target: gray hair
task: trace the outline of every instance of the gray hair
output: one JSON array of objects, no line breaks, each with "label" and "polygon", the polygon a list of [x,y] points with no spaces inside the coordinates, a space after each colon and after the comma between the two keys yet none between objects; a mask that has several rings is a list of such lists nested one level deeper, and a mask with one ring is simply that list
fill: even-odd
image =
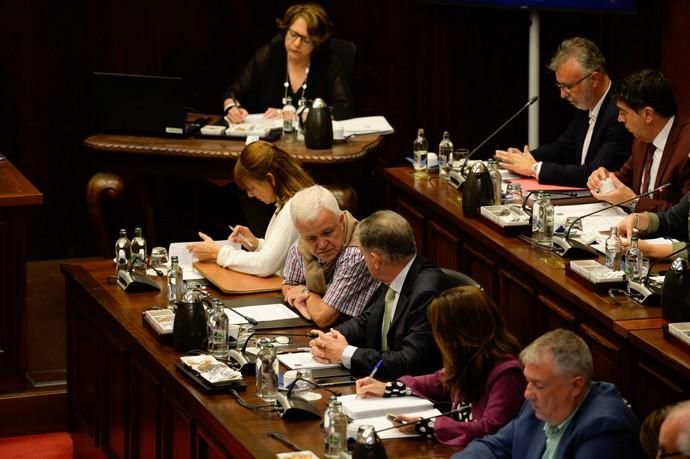
[{"label": "gray hair", "polygon": [[678,434],[675,447],[682,453],[685,455],[690,455],[690,401],[684,401],[673,407],[669,412],[664,422],[670,419],[678,418],[678,422],[682,422],[683,427]]},{"label": "gray hair", "polygon": [[603,54],[596,44],[590,40],[582,37],[574,37],[563,41],[559,46],[547,67],[554,72],[570,58],[575,58],[583,68],[585,72],[594,72],[607,73],[606,68],[606,60]]},{"label": "gray hair", "polygon": [[390,210],[382,210],[373,213],[368,217],[361,221],[358,227],[360,244],[365,250],[378,249],[385,261],[393,262],[395,263],[409,260],[416,252],[415,240],[413,231],[407,220],[397,213]]},{"label": "gray hair", "polygon": [[290,210],[293,224],[297,224],[298,221],[304,223],[314,220],[322,209],[325,209],[340,217],[341,212],[337,200],[329,190],[319,185],[315,185],[301,190],[294,195],[290,201]]},{"label": "gray hair", "polygon": [[591,353],[584,340],[571,331],[563,329],[555,329],[537,338],[520,353],[520,358],[523,364],[543,362],[545,352],[550,352],[557,372],[562,375],[569,376],[582,376],[588,385],[592,382],[593,364]]}]

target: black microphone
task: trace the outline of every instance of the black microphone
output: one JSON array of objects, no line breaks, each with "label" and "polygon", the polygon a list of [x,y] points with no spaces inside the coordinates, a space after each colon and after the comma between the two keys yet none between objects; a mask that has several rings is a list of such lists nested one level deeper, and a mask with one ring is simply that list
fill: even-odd
[{"label": "black microphone", "polygon": [[658,305],[661,299],[661,292],[662,288],[656,285],[650,286],[649,283],[651,273],[654,266],[659,263],[670,259],[674,256],[688,248],[687,242],[683,247],[673,252],[663,259],[656,260],[650,264],[648,271],[642,282],[628,281],[629,295],[630,297],[641,305]]},{"label": "black microphone", "polygon": [[689,244],[685,243],[683,247],[671,253],[667,256],[661,259],[656,260],[650,264],[650,266],[643,283],[646,287],[649,283],[649,280],[652,272],[652,268],[658,264],[665,261],[669,261],[673,257],[678,254],[688,249]]},{"label": "black microphone", "polygon": [[521,113],[531,105],[538,100],[538,96],[534,96],[527,101],[523,106],[495,130],[476,147],[465,157],[463,164],[460,168],[464,178],[466,176],[465,167],[469,159],[480,149],[489,141],[496,135],[504,129],[507,125]]},{"label": "black microphone", "polygon": [[157,276],[161,277],[165,275],[162,271],[156,268],[152,265],[145,258],[135,257],[132,261],[132,266],[130,270],[130,272],[136,268],[136,266],[141,265],[143,264],[146,268],[150,268],[151,269],[155,272]]},{"label": "black microphone", "polygon": [[451,169],[449,176],[449,184],[456,189],[460,188],[466,180],[468,173],[466,169],[467,163],[472,156],[490,140],[501,131],[515,118],[528,107],[538,100],[537,96],[531,98],[516,112],[494,131],[476,147],[465,157],[460,167],[460,172],[456,173]]},{"label": "black microphone", "polygon": [[258,321],[255,319],[247,316],[241,313],[236,309],[230,308],[231,310],[232,311],[244,319],[248,321],[247,322],[254,326],[256,326],[258,325]]},{"label": "black microphone", "polygon": [[302,373],[298,371],[295,380],[290,383],[288,387],[287,396],[289,400],[292,395],[293,390],[295,386],[298,381],[304,381],[312,386],[326,391],[337,397],[341,396],[342,394],[341,392],[333,390],[312,380],[307,379],[302,377]]},{"label": "black microphone", "polygon": [[234,349],[229,350],[228,355],[229,359],[235,362],[235,367],[243,374],[250,374],[253,370],[253,364],[255,360],[255,356],[247,356],[246,351],[249,341],[255,334],[271,336],[297,336],[302,337],[315,338],[317,335],[311,332],[302,334],[278,333],[274,333],[258,331],[255,331],[248,335],[240,350]]},{"label": "black microphone", "polygon": [[[458,408],[439,414],[423,418],[421,418],[413,422],[423,422],[443,416],[447,416],[461,411],[461,410],[465,408]],[[393,429],[400,427],[399,425],[395,425],[393,426],[384,428],[377,430],[376,431],[377,434],[381,432]]]},{"label": "black microphone", "polygon": [[631,202],[642,197],[661,191],[671,186],[670,182],[658,187],[650,191],[644,193],[638,194],[633,197],[617,203],[611,204],[602,208],[576,218],[565,230],[563,238],[555,236],[553,239],[554,244],[559,249],[555,251],[562,257],[571,259],[594,258],[598,257],[598,253],[591,247],[578,241],[572,240],[569,238],[572,227],[578,222],[585,218],[612,208],[620,206]]}]

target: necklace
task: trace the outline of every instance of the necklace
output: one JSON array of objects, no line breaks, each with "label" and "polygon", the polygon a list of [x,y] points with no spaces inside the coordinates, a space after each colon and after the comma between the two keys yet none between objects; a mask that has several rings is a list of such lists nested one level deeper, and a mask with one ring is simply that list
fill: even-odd
[{"label": "necklace", "polygon": [[[307,83],[309,71],[309,66],[306,68],[304,81],[301,87],[301,97],[298,102],[298,106],[304,106],[306,103],[306,95]],[[283,105],[286,105],[288,101],[287,92],[290,85],[289,80],[289,72],[286,67],[286,76],[285,80],[283,84],[284,88],[284,96],[282,101]]]}]

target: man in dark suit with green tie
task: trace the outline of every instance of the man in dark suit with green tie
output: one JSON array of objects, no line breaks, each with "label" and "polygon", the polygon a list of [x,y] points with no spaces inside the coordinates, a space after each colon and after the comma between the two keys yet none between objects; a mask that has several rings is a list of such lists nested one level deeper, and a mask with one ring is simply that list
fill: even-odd
[{"label": "man in dark suit with green tie", "polygon": [[450,287],[449,281],[440,269],[427,260],[417,255],[413,231],[408,222],[400,215],[392,211],[379,211],[360,222],[359,229],[360,248],[371,275],[383,283],[372,301],[361,314],[337,326],[328,333],[318,332],[319,336],[310,342],[312,353],[317,360],[331,363],[340,362],[356,375],[368,375],[380,359],[382,363],[376,375],[386,379],[395,378],[405,374],[417,375],[430,373],[441,367],[441,357],[433,337],[426,313],[427,307],[435,295]]}]

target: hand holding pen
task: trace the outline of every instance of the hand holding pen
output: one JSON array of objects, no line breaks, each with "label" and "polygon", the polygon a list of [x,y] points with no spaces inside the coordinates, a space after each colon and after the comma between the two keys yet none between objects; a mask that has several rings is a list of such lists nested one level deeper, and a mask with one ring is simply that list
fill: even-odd
[{"label": "hand holding pen", "polygon": [[383,363],[382,359],[376,363],[371,372],[369,376],[356,381],[356,387],[357,393],[356,398],[359,398],[361,394],[362,396],[370,395],[374,395],[383,396],[383,390],[385,390],[385,384],[381,382],[375,380],[374,377]]},{"label": "hand holding pen", "polygon": [[243,247],[250,251],[254,251],[258,246],[258,240],[251,232],[247,227],[239,225],[234,226],[229,224],[228,226],[232,232],[227,239],[233,242],[240,243]]}]

